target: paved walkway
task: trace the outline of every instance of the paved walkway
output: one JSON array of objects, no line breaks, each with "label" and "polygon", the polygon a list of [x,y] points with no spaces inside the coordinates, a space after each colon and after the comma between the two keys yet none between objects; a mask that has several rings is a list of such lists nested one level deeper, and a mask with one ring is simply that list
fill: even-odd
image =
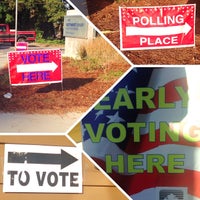
[{"label": "paved walkway", "polygon": [[47,133],[56,134],[62,134],[66,132],[72,125],[78,122],[82,115],[82,113],[68,113],[65,115],[49,115],[33,114],[13,113],[0,113],[0,134],[9,133],[25,133],[23,134],[30,133],[42,133],[49,134]]}]

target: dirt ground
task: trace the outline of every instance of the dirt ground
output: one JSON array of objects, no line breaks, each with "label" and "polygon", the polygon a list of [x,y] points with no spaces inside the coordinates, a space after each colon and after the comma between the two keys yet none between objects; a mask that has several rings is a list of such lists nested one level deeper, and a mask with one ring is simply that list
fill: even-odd
[{"label": "dirt ground", "polygon": [[[96,100],[102,96],[106,90],[108,90],[119,77],[114,77],[111,79],[102,79],[102,74],[106,74],[105,70],[107,71],[111,70],[116,71],[120,70],[120,71],[124,72],[131,66],[124,61],[124,65],[119,65],[118,63],[114,63],[105,69],[94,70],[87,72],[82,71],[78,66],[71,65],[71,61],[68,57],[67,59],[63,59],[63,83],[47,84],[36,85],[20,86],[14,86],[10,87],[8,83],[0,84],[0,112],[18,112],[27,113],[50,114],[64,114],[68,112],[84,112],[91,106],[96,102]],[[6,68],[3,73],[0,73],[0,80],[5,79],[5,76],[8,76]],[[4,95],[9,91],[12,95],[12,99],[4,98]]]},{"label": "dirt ground", "polygon": [[104,31],[106,36],[115,46],[119,48],[120,43],[119,22],[119,6],[133,6],[131,7],[138,6],[143,6],[176,5],[187,4],[185,3],[191,4],[196,3],[196,9],[197,13],[196,18],[196,35],[195,39],[196,45],[195,47],[181,48],[165,49],[149,50],[145,50],[123,51],[123,52],[129,59],[132,63],[137,64],[171,64],[169,65],[176,64],[200,64],[200,1],[196,0],[139,0],[118,1],[110,0],[106,0],[98,1],[94,4],[92,0],[87,0],[88,9],[90,21],[92,21],[96,26],[99,30]]},{"label": "dirt ground", "polygon": [[[44,85],[24,86],[14,87],[10,88],[8,84],[0,85],[0,112],[19,112],[32,113],[53,114],[71,112],[84,112],[97,101],[96,100],[102,96],[107,89],[109,89],[118,78],[109,80],[103,80],[100,78],[103,73],[105,73],[105,69],[103,69],[86,72],[81,71],[78,66],[76,67],[72,66],[70,59],[66,59],[63,63],[63,91],[60,83],[58,84]],[[200,64],[200,18],[199,14],[200,10],[200,1],[175,0],[130,0],[125,3],[120,3],[121,1],[108,0],[96,1],[94,5],[93,0],[87,0],[90,20],[102,31],[110,31],[106,35],[119,49],[119,38],[119,6],[139,6],[162,5],[182,4],[189,3],[197,3],[196,34],[196,46],[188,48],[178,48],[172,49],[152,50],[128,51],[122,52],[135,64],[171,64],[169,65],[178,64]],[[113,70],[120,70],[124,72],[130,67],[128,63],[123,65],[114,62],[108,66],[107,65],[106,71]],[[13,95],[11,99],[7,99],[3,97],[4,94],[11,91],[12,95]],[[0,80],[6,74],[0,75]]]}]

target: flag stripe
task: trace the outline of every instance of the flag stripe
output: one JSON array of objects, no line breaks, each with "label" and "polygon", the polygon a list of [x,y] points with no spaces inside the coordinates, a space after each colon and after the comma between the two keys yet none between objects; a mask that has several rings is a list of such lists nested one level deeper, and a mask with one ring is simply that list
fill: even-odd
[{"label": "flag stripe", "polygon": [[[168,104],[166,103],[171,103],[176,101],[180,101],[181,99],[181,98],[176,89],[176,87],[180,86],[181,87],[183,88],[186,93],[187,91],[187,83],[185,78],[181,78],[167,83],[163,86],[165,89],[165,93],[166,95],[163,103]],[[144,114],[153,112],[154,110],[159,109],[159,90],[158,88],[155,92],[155,95],[153,100],[152,101],[154,102],[155,108],[153,109],[148,108],[146,105],[144,105],[142,111],[141,109],[140,114]]]},{"label": "flag stripe", "polygon": [[[153,200],[156,198],[147,198],[150,196],[143,196],[143,191],[155,193],[154,188],[159,187],[180,187],[187,188],[190,195],[195,198],[200,197],[200,193],[198,190],[200,183],[194,184],[194,179],[199,181],[200,175],[200,162],[198,158],[200,151],[200,142],[195,134],[191,133],[190,137],[198,142],[192,142],[181,133],[176,133],[169,130],[169,123],[181,121],[187,113],[187,108],[183,108],[183,102],[186,103],[187,97],[180,94],[176,88],[181,87],[183,94],[187,94],[187,81],[184,67],[150,68],[141,68],[139,67],[129,73],[106,96],[106,98],[100,102],[101,108],[110,108],[100,110],[94,109],[86,116],[82,119],[83,145],[85,152],[93,158],[114,180],[126,192],[132,197],[138,197],[139,200],[143,199]],[[151,158],[164,160],[157,167],[160,173],[157,171],[149,172],[149,158],[152,163],[157,162]],[[141,170],[142,173],[133,173],[133,166],[128,166],[133,164],[131,160],[136,155],[140,156],[136,161],[140,163],[136,168]],[[112,167],[112,162],[117,162],[118,156],[123,156],[122,168],[123,173],[119,173],[119,166]],[[122,141],[114,143],[110,138],[119,138],[120,134],[125,134],[125,138]],[[121,88],[126,89],[130,98],[130,102],[127,96],[117,96],[118,94],[123,95]],[[91,137],[91,133],[96,137],[101,134],[100,141],[94,142]],[[112,160],[110,165],[113,170],[112,174],[108,173],[108,158]],[[144,123],[145,127],[134,129],[134,124]],[[123,129],[109,127],[119,123]],[[85,125],[88,122],[92,128],[92,132],[88,130]],[[142,109],[136,107],[138,102],[143,104]],[[177,173],[167,173],[170,167]],[[141,94],[138,96],[137,91],[145,91]],[[101,130],[99,124],[104,124]],[[118,109],[112,107],[116,107],[121,104]],[[174,160],[168,161],[174,156]],[[156,107],[150,106],[149,102]],[[166,106],[170,103],[170,107]],[[182,156],[181,159],[177,156]],[[139,198],[142,196],[146,198]],[[127,101],[129,104],[126,106]],[[139,138],[139,141],[135,140]]]},{"label": "flag stripe", "polygon": [[[148,155],[162,155],[165,160],[162,164],[163,166],[167,166],[168,164],[168,155],[184,155],[184,159],[178,159],[178,161],[184,161],[184,165],[180,167],[182,168],[191,170],[195,170],[200,172],[200,159],[198,159],[198,155],[200,154],[200,148],[194,147],[190,147],[178,144],[164,144],[157,147],[141,153],[142,156],[143,154],[143,158],[140,158],[139,161],[144,163],[139,167],[142,168],[147,169],[146,167],[147,163],[146,159]],[[100,158],[100,159],[105,161],[106,154],[107,155],[111,155],[113,161],[117,161],[117,155],[123,155],[124,159],[124,174],[129,174],[131,173],[126,170],[128,169],[127,164],[128,156],[131,155],[135,155],[138,153],[134,154],[128,154],[123,151],[116,145],[110,142],[105,139],[102,139],[101,143],[95,144],[88,140],[85,144],[87,146],[85,150],[87,151],[89,148],[91,151],[90,156]]]},{"label": "flag stripe", "polygon": [[[148,173],[145,171],[144,173],[132,175],[124,175],[113,172],[112,174],[109,174],[117,183],[120,182],[120,187],[126,191],[129,195],[132,195],[141,192],[141,191],[150,188],[171,186],[169,187],[187,187],[188,189],[189,194],[190,194],[199,198],[200,198],[200,182],[198,181],[200,178],[200,172],[198,172],[191,170],[185,170],[184,175],[182,174],[157,173],[156,171],[153,173]],[[105,169],[105,162],[99,159],[95,158],[93,158],[98,164],[100,166],[104,169]],[[167,171],[167,167],[165,167],[166,172]],[[129,186],[128,188],[127,186],[127,182]]]}]

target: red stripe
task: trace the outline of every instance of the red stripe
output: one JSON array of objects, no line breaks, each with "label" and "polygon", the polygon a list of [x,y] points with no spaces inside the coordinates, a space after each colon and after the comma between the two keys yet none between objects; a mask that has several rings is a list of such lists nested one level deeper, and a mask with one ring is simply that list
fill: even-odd
[{"label": "red stripe", "polygon": [[[200,142],[194,142],[196,143],[189,142],[183,138],[181,134],[178,135],[180,135],[179,139],[181,139],[177,142],[173,142],[168,135],[166,138],[166,141],[162,142],[160,142],[160,130],[156,130],[155,142],[150,142],[149,139],[149,134],[141,135],[141,139],[140,142],[134,142],[133,134],[128,136],[130,137],[126,145],[126,149],[124,149],[125,152],[129,154],[135,154],[150,150],[150,149],[155,148],[160,145],[167,144],[179,144],[187,146],[195,146],[200,147]],[[185,77],[183,78],[177,79],[168,83],[165,85],[166,93],[166,102],[171,103],[171,102],[180,101],[181,99],[180,95],[178,93],[175,88],[175,87],[180,86],[186,91],[187,91],[187,82]],[[157,89],[156,94],[154,100],[156,107],[155,109],[144,108],[141,112],[141,113],[146,114],[150,113],[155,110],[158,109],[158,91]]]},{"label": "red stripe", "polygon": [[[171,103],[182,100],[180,96],[175,88],[176,87],[182,87],[186,92],[187,90],[187,81],[185,77],[183,78],[182,78],[171,81],[163,86],[164,88],[165,86],[165,94],[166,94],[165,98],[165,102],[167,103]],[[145,105],[144,105],[142,110],[138,113],[141,114],[145,114],[150,113],[157,109],[159,109],[159,90],[157,90],[156,89],[155,94],[153,101],[155,105],[156,108],[152,109],[147,107],[146,103]]]},{"label": "red stripe", "polygon": [[[177,142],[173,142],[171,138],[168,136],[166,136],[166,141],[162,142],[160,142],[160,130],[156,130],[155,142],[150,142],[149,139],[149,134],[142,135],[141,134],[140,139],[141,137],[140,142],[134,142],[134,140],[133,135],[130,135],[126,145],[126,148],[122,150],[124,151],[128,154],[136,154],[144,152],[152,149],[157,147],[161,145],[170,144],[175,144],[187,146],[196,147],[200,147],[200,142],[190,142],[185,139],[181,133],[179,135],[179,141]],[[191,134],[192,136],[192,133]]]},{"label": "red stripe", "polygon": [[[188,193],[193,196],[200,198],[200,172],[189,170],[185,170],[185,172],[180,174],[169,174],[167,173],[163,174],[159,173],[156,171],[153,173],[148,173],[145,171],[144,173],[132,175],[124,175],[114,172],[111,174],[109,174],[114,181],[129,195],[137,194],[137,193],[141,192],[146,189],[157,187],[187,187],[188,189]],[[100,166],[105,170],[105,162],[97,158],[93,158],[97,163]],[[167,171],[167,167],[165,167],[165,171]]]}]

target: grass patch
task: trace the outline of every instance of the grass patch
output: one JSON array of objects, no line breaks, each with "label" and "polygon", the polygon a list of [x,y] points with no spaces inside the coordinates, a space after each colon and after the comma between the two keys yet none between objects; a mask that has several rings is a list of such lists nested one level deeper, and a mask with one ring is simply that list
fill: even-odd
[{"label": "grass patch", "polygon": [[64,40],[54,39],[55,40],[51,39],[47,39],[39,38],[41,39],[37,39],[36,42],[42,44],[46,44],[47,46],[50,45],[62,45],[60,44],[64,45],[65,44],[65,40],[63,39]]},{"label": "grass patch", "polygon": [[120,70],[114,71],[115,70],[111,70],[103,74],[102,75],[100,78],[101,80],[106,81],[115,80],[122,76],[124,73],[125,72]]},{"label": "grass patch", "polygon": [[41,38],[36,40],[37,42],[38,43],[51,45],[62,44],[64,45],[65,43],[64,38],[63,40],[55,39],[45,39]]},{"label": "grass patch", "polygon": [[81,46],[78,52],[78,56],[82,59],[80,60],[74,60],[74,65],[79,66],[81,70],[86,71],[97,70],[99,69],[106,70],[109,66],[110,65],[114,63],[123,64],[126,62],[116,51],[116,50],[111,47],[109,43],[105,41],[102,37],[97,37],[89,42],[83,46]]},{"label": "grass patch", "polygon": [[52,45],[59,44],[65,44],[65,39],[55,39],[49,38],[45,39],[42,37],[42,33],[44,32],[40,31],[37,31],[36,38],[37,43],[45,44],[50,45],[54,44]]}]

